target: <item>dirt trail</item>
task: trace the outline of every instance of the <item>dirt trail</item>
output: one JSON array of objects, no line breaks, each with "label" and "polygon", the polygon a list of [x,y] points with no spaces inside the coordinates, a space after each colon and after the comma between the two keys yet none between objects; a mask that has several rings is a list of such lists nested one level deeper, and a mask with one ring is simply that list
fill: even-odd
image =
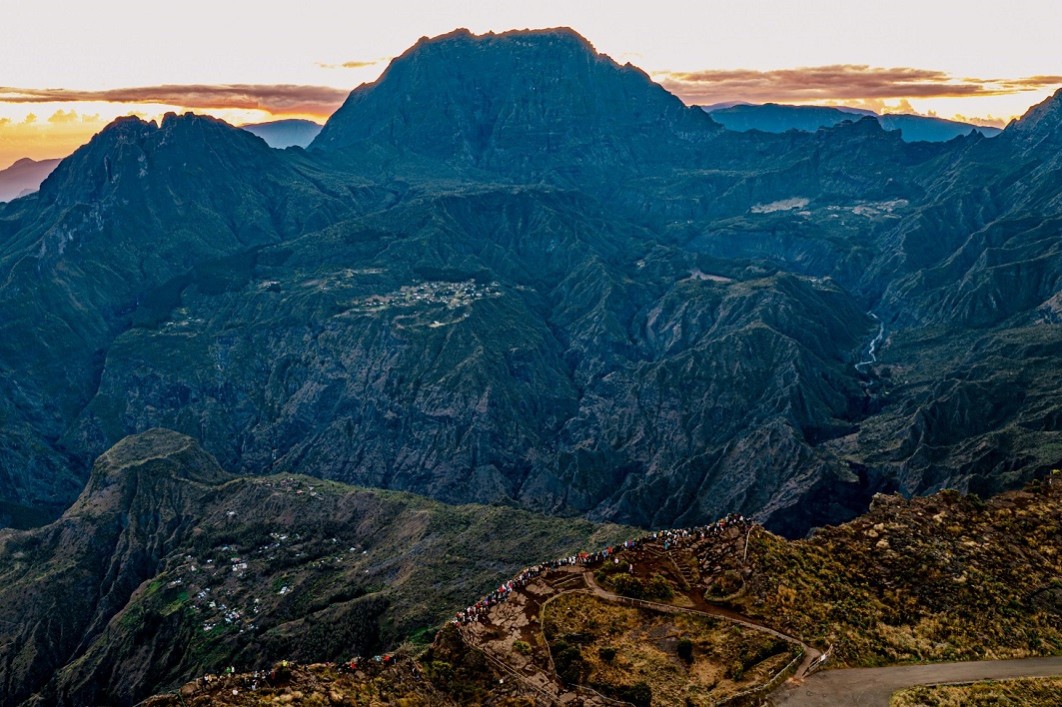
[{"label": "dirt trail", "polygon": [[[832,707],[836,705],[888,705],[890,696],[897,690],[916,685],[1029,676],[1062,676],[1062,657],[899,666],[881,668],[841,669],[811,673],[825,661],[822,652],[797,638],[761,624],[751,618],[709,602],[701,591],[684,592],[683,597],[692,607],[630,599],[608,591],[595,582],[594,572],[601,566],[600,562],[551,568],[519,590],[513,592],[507,601],[490,608],[486,622],[474,622],[460,627],[468,645],[484,654],[497,669],[522,682],[534,694],[539,705],[601,706],[622,704],[582,688],[568,688],[557,678],[548,655],[523,655],[513,647],[517,640],[534,645],[540,632],[539,622],[543,607],[556,597],[573,592],[587,593],[611,602],[642,607],[662,612],[695,614],[720,619],[773,635],[803,648],[804,656],[793,677],[770,695],[771,704],[789,707]],[[724,536],[669,550],[653,541],[637,548],[634,573],[645,578],[656,572],[667,574],[680,583],[693,584],[683,553],[699,551],[703,568],[714,565],[717,572],[724,563],[721,556],[737,557],[741,538],[731,531]]]},{"label": "dirt trail", "polygon": [[[522,653],[513,646],[518,640],[536,646],[541,629],[539,623],[543,607],[558,596],[575,592],[588,593],[611,602],[636,606],[667,613],[684,613],[724,620],[775,636],[802,648],[804,657],[795,674],[803,677],[821,655],[820,651],[796,638],[762,625],[750,618],[707,602],[698,591],[685,595],[695,608],[630,599],[605,590],[594,580],[594,573],[601,565],[601,561],[550,569],[511,594],[506,601],[489,608],[485,622],[476,621],[461,625],[460,630],[467,644],[487,657],[491,664],[528,688],[540,704],[573,705],[624,705],[584,688],[568,688],[557,678],[548,655]],[[639,547],[639,574],[665,571],[690,583],[689,571],[671,554],[654,545]],[[727,545],[733,553],[741,532],[712,541]]]},{"label": "dirt trail", "polygon": [[802,642],[797,638],[760,624],[747,617],[706,603],[705,608],[696,609],[642,600],[634,600],[606,591],[597,584],[592,573],[588,571],[583,578],[589,587],[589,592],[608,601],[636,606],[640,606],[654,610],[669,613],[684,613],[724,620],[772,635],[801,647],[804,652],[804,659],[795,673],[796,678],[803,677],[814,662],[823,654],[819,650]]}]

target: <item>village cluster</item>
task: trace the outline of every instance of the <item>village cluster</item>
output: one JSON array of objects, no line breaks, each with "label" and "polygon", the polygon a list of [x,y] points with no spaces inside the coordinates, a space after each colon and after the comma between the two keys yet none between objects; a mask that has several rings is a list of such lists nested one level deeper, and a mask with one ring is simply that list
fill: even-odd
[{"label": "village cluster", "polygon": [[[188,604],[199,613],[202,631],[207,634],[222,629],[240,633],[257,630],[256,617],[263,608],[263,598],[253,595],[257,566],[264,562],[269,566],[281,562],[316,568],[348,566],[368,552],[359,546],[343,547],[336,537],[314,542],[298,533],[269,532],[269,543],[243,551],[229,543],[212,549],[211,556],[198,558],[189,554],[169,573],[178,575],[166,584],[167,588],[185,590]],[[322,498],[314,484],[294,476],[257,482],[278,492],[298,496],[312,503]],[[271,589],[272,593],[282,597],[292,592],[292,587],[281,576]],[[234,523],[240,520],[235,511],[227,511],[225,517]]]},{"label": "village cluster", "polygon": [[477,300],[494,297],[499,297],[502,293],[500,283],[494,282],[484,285],[472,279],[460,282],[432,281],[403,286],[399,290],[383,294],[374,294],[357,300],[350,306],[363,311],[380,311],[393,307],[405,307],[424,304],[432,304],[443,305],[450,309],[466,306]]}]

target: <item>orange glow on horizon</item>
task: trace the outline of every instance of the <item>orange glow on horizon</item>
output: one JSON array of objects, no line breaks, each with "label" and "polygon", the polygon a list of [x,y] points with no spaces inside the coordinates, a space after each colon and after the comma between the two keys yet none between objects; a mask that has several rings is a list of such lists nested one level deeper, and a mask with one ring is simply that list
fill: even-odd
[{"label": "orange glow on horizon", "polygon": [[135,116],[147,121],[159,121],[169,112],[180,114],[191,112],[216,117],[235,126],[286,119],[302,119],[322,123],[330,116],[302,112],[288,113],[221,107],[210,109],[158,104],[76,103],[9,104],[0,102],[0,170],[23,158],[39,160],[65,157],[87,142],[117,117]]},{"label": "orange glow on horizon", "polygon": [[[183,113],[190,112],[211,115],[236,126],[285,119],[305,119],[324,124],[329,114],[273,112],[268,110],[220,107],[209,109],[160,104],[118,103],[55,103],[17,104],[0,102],[0,169],[5,168],[17,160],[26,157],[37,160],[67,156],[117,117],[134,115],[142,119],[160,121],[167,112]],[[900,99],[896,101],[845,100],[805,101],[779,101],[795,104],[833,105],[867,109],[880,113],[915,113],[983,125],[1002,127],[1044,98],[1023,94],[1019,96],[1007,96],[976,99]],[[998,103],[1003,110],[971,115],[973,106],[967,108],[964,103]]]}]

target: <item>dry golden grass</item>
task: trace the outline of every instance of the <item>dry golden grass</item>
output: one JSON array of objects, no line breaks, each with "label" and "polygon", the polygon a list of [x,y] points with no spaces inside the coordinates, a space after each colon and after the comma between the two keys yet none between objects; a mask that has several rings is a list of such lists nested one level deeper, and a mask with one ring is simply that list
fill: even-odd
[{"label": "dry golden grass", "polygon": [[968,685],[919,686],[897,692],[890,700],[890,707],[1054,707],[1062,704],[1062,677],[1046,678],[1025,678],[1008,680],[979,682]]},{"label": "dry golden grass", "polygon": [[836,645],[835,661],[849,665],[881,665],[908,662],[1009,658],[1062,653],[1062,627],[1057,620],[1062,593],[1062,475],[1051,481],[1033,485],[1026,491],[1008,493],[985,502],[950,491],[908,501],[895,497],[879,497],[868,514],[842,526],[823,529],[806,540],[789,542],[765,532],[753,533],[748,557],[752,567],[745,594],[736,602],[744,613],[763,617],[767,624],[818,645]]},{"label": "dry golden grass", "polygon": [[[765,682],[790,661],[793,656],[790,645],[767,634],[706,617],[660,613],[617,605],[598,598],[582,594],[568,594],[560,597],[546,606],[544,628],[560,673],[570,661],[560,654],[576,649],[581,657],[579,683],[618,697],[623,689],[645,682],[651,692],[652,705],[709,705],[722,698]],[[683,638],[692,644],[692,656],[689,663],[681,657],[679,645]],[[614,651],[614,657],[607,658],[610,649]]]}]

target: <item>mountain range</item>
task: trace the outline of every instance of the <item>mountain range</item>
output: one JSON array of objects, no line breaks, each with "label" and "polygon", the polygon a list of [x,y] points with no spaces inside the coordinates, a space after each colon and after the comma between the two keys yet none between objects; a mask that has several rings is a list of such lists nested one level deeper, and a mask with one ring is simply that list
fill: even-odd
[{"label": "mountain range", "polygon": [[17,161],[5,169],[0,170],[0,202],[7,202],[34,192],[60,161],[59,159],[41,160],[37,161],[28,158],[24,158]]},{"label": "mountain range", "polygon": [[239,127],[260,137],[271,147],[278,149],[284,149],[290,147],[307,147],[320,133],[322,126],[312,121],[299,119],[284,119],[262,123],[241,125]]},{"label": "mountain range", "polygon": [[354,488],[293,475],[240,479],[226,472],[191,438],[166,430],[151,430],[123,440],[97,460],[83,494],[54,524],[27,531],[0,530],[0,693],[4,704],[59,705],[134,704],[162,686],[234,663],[243,665],[282,659],[307,661],[338,658],[350,652],[371,654],[439,623],[470,598],[490,590],[498,578],[538,561],[540,552],[555,557],[589,546],[613,544],[630,530],[538,516],[509,508],[451,507],[406,494]]},{"label": "mountain range", "polygon": [[738,510],[790,535],[852,517],[880,490],[922,495],[948,486],[987,494],[1021,483],[1059,464],[1060,306],[1060,96],[1056,94],[991,140],[977,133],[940,143],[908,142],[870,117],[806,133],[733,132],[667,92],[636,67],[617,64],[569,29],[476,35],[463,30],[419,42],[393,61],[378,81],[356,88],[307,149],[275,150],[246,132],[206,117],[169,115],[159,123],[121,118],[60,164],[35,194],[0,208],[0,495],[8,522],[36,523],[60,515],[87,482],[92,460],[128,434],[165,426],[195,437],[226,469],[243,476],[287,472],[423,494],[442,501],[514,504],[542,512],[655,527],[688,525]]},{"label": "mountain range", "polygon": [[727,129],[738,131],[758,130],[763,132],[778,133],[794,130],[813,132],[821,128],[834,126],[842,122],[858,120],[864,117],[871,117],[878,121],[885,130],[899,130],[904,140],[908,142],[926,141],[931,142],[941,142],[976,132],[986,137],[993,137],[1001,132],[999,128],[977,125],[935,117],[910,114],[876,114],[871,111],[844,107],[810,106],[799,106],[769,103],[765,104],[752,104],[736,103],[701,107]]}]

